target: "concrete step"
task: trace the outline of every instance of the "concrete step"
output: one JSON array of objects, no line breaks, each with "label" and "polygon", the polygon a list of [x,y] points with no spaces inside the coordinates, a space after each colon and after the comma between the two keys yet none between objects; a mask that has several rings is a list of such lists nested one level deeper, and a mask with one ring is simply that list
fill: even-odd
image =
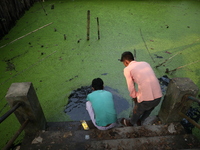
[{"label": "concrete step", "polygon": [[199,142],[197,140],[194,136],[185,134],[187,135],[171,135],[167,136],[149,137],[134,138],[128,139],[122,139],[112,140],[92,141],[85,146],[87,146],[86,149],[89,150],[101,150],[105,149],[114,150],[164,150],[169,149],[167,150],[176,149],[185,149],[200,148]]},{"label": "concrete step", "polygon": [[[48,127],[46,131],[42,131],[38,133],[34,139],[28,140],[24,140],[20,150],[32,150],[41,149],[39,150],[47,149],[52,150],[57,149],[55,150],[62,149],[140,149],[145,149],[145,147],[149,149],[156,149],[155,145],[160,149],[175,149],[179,148],[179,149],[183,148],[185,149],[189,148],[200,147],[198,144],[198,141],[194,136],[185,134],[183,127],[178,123],[169,124],[165,125],[149,125],[134,127],[122,127],[114,128],[109,130],[103,131],[92,128],[89,130],[85,131],[82,127],[80,122],[64,122],[60,123],[48,123]],[[89,122],[86,123],[90,124]]]},{"label": "concrete step", "polygon": [[[169,135],[167,136],[149,137],[132,138],[126,139],[120,139],[100,140],[94,140],[88,139],[90,140],[81,141],[69,140],[71,139],[66,137],[64,141],[63,138],[58,136],[55,140],[47,142],[48,141],[42,141],[42,143],[36,143],[25,147],[21,147],[21,150],[73,150],[85,150],[83,149],[90,150],[132,150],[130,149],[139,150],[155,150],[170,149],[168,150],[175,149],[192,149],[194,148],[199,149],[200,147],[199,143],[195,137],[194,136],[185,134],[186,135]],[[65,134],[66,136],[72,136],[69,134]],[[54,136],[55,138],[55,133]]]},{"label": "concrete step", "polygon": [[[80,121],[67,121],[65,122],[47,122],[47,126],[46,130],[49,131],[70,131],[83,130],[82,126]],[[144,125],[157,125],[161,124],[161,123],[158,117],[156,116],[151,116],[147,118],[143,124]],[[88,120],[86,121],[90,129],[96,129],[96,128],[93,124],[91,120]],[[121,119],[119,118],[117,122],[118,122],[117,128],[118,127],[122,127],[124,126],[120,124]]]}]

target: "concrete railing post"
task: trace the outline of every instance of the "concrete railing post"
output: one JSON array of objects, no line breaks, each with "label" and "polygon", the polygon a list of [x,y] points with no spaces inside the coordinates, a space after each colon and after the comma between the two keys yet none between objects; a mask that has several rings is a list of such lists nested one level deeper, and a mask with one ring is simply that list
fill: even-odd
[{"label": "concrete railing post", "polygon": [[198,92],[198,88],[193,82],[193,81],[188,78],[172,78],[170,82],[167,89],[166,94],[163,101],[158,115],[160,119],[162,122],[163,123],[180,122],[183,118],[177,113],[182,110],[183,114],[184,112],[185,114],[191,105],[192,101],[185,100],[183,97],[186,95],[191,95],[196,97],[196,96]]},{"label": "concrete railing post", "polygon": [[27,126],[26,126],[24,130],[26,135],[32,135],[36,133],[37,131],[45,129],[46,124],[46,120],[44,114],[33,86],[31,82],[24,82],[20,83],[12,83],[7,93],[6,98],[11,108],[12,107],[17,103],[20,102],[24,104],[24,105],[20,107],[14,112],[20,124],[23,124],[25,120],[27,120],[28,118],[29,122]]}]

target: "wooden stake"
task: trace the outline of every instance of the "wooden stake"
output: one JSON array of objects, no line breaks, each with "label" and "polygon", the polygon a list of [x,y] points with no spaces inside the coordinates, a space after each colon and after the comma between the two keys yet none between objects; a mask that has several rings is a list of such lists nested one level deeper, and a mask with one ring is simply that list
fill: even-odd
[{"label": "wooden stake", "polygon": [[97,22],[98,34],[98,40],[100,40],[100,35],[99,22],[99,18],[97,16]]},{"label": "wooden stake", "polygon": [[134,60],[136,60],[136,49],[134,49]]},{"label": "wooden stake", "polygon": [[165,73],[170,73],[171,72],[172,73],[177,70],[192,64],[200,62],[200,60],[196,60],[198,61],[192,62],[183,66],[178,67],[172,70],[170,70],[167,68]]},{"label": "wooden stake", "polygon": [[[187,47],[183,49],[172,56],[164,61],[164,62],[161,63],[154,67],[156,68],[160,67],[162,65],[167,62],[167,61],[171,59],[182,52],[184,50],[188,48],[189,47]],[[195,40],[192,44],[189,45],[192,45],[198,41],[200,39]]]},{"label": "wooden stake", "polygon": [[67,36],[66,38],[66,34],[64,34],[64,40],[66,40]]},{"label": "wooden stake", "polygon": [[88,10],[87,13],[87,40],[91,39],[89,38],[90,28],[90,10]]},{"label": "wooden stake", "polygon": [[50,23],[45,25],[35,30],[28,33],[27,34],[20,37],[12,41],[11,42],[4,45],[0,47],[1,48],[2,48],[14,42],[27,36],[30,35],[30,34],[35,32],[47,26],[48,26],[54,22],[52,22]]},{"label": "wooden stake", "polygon": [[145,46],[149,54],[149,55],[155,64],[155,61],[151,55],[145,41],[143,37],[141,29],[140,28],[140,33],[143,40]]}]

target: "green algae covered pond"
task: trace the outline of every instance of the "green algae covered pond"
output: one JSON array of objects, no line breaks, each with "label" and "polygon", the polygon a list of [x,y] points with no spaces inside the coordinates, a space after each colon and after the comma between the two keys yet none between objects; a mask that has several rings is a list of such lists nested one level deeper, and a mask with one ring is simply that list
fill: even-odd
[{"label": "green algae covered pond", "polygon": [[[10,109],[4,97],[12,82],[32,82],[37,94],[46,118],[48,122],[67,121],[72,119],[63,112],[68,101],[68,97],[72,91],[83,86],[89,86],[93,78],[99,77],[103,79],[106,86],[116,90],[120,96],[128,101],[130,108],[121,112],[118,117],[125,117],[129,115],[131,108],[131,102],[123,73],[123,64],[118,61],[122,52],[136,50],[137,61],[147,61],[153,67],[158,78],[167,74],[170,78],[177,77],[189,77],[200,89],[200,57],[200,30],[199,26],[200,22],[200,1],[152,1],[112,0],[108,1],[100,0],[87,1],[75,0],[68,0],[54,1],[49,0],[42,3],[47,15],[45,13],[40,3],[36,2],[30,10],[25,13],[22,17],[4,38],[0,42],[0,116]],[[0,147],[3,147],[20,126],[14,115],[12,115],[0,125]],[[90,40],[87,40],[87,11],[90,10]],[[100,40],[98,40],[97,27],[97,17],[99,18]],[[166,60],[169,59],[164,65],[157,68],[154,67]],[[165,73],[167,68],[170,70],[178,69],[171,74]],[[200,131],[195,128],[193,133],[200,136]],[[158,109],[152,113],[157,114]],[[21,40],[17,38],[24,36]]]}]

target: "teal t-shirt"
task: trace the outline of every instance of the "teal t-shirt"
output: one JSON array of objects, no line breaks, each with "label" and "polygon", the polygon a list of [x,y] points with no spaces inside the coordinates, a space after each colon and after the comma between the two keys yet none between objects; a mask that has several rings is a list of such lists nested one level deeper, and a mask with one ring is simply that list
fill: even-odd
[{"label": "teal t-shirt", "polygon": [[107,91],[103,90],[97,90],[87,95],[87,99],[86,100],[90,101],[92,105],[94,112],[96,123],[99,126],[105,126],[112,123],[115,123],[117,119],[117,115],[114,106],[113,97],[111,93]]}]

